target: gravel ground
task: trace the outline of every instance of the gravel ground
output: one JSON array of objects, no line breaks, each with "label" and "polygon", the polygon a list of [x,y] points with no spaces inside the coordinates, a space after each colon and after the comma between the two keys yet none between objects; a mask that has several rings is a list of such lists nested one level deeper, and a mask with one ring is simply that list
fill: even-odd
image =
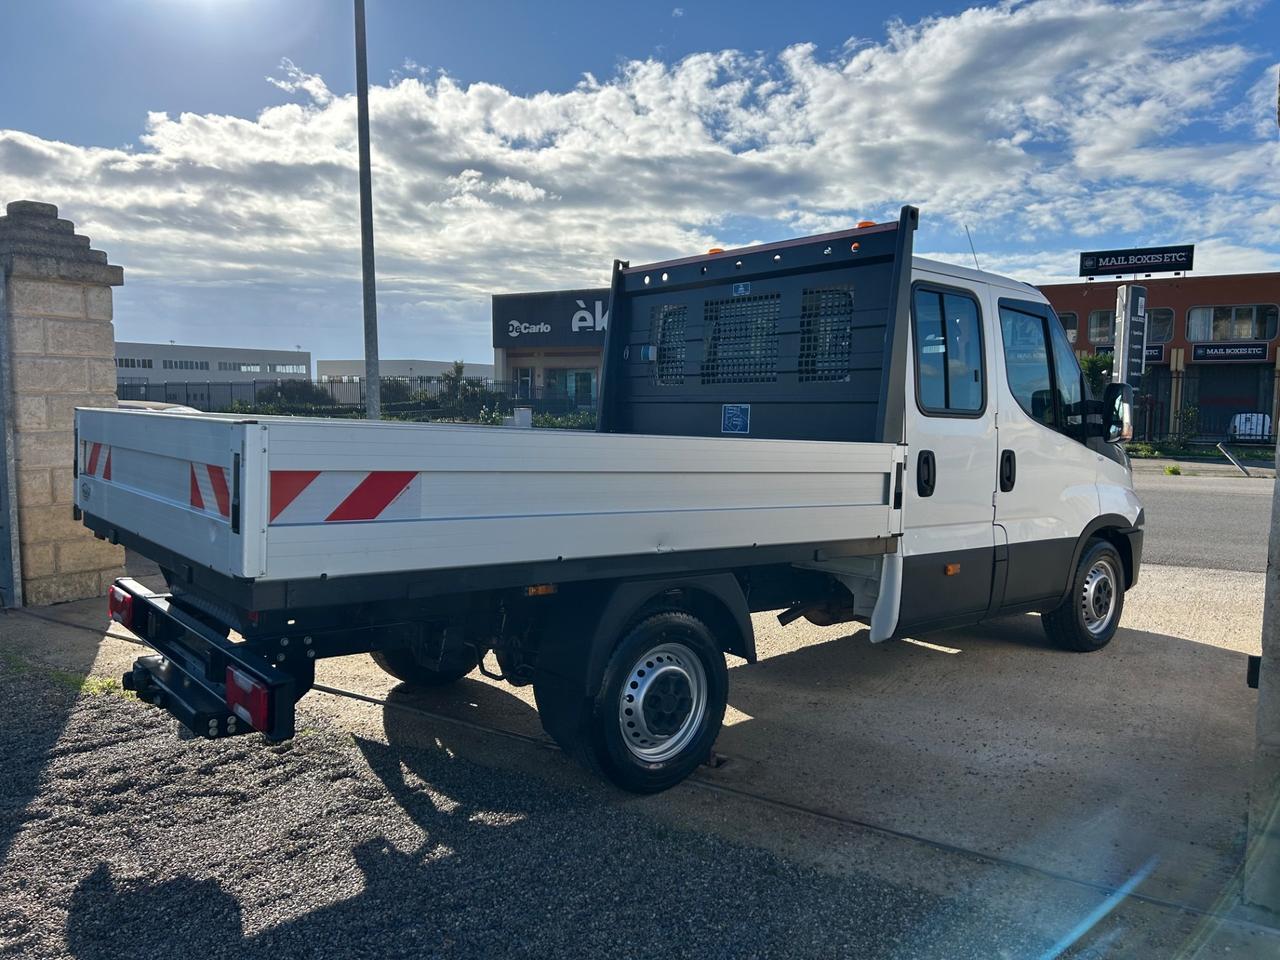
[{"label": "gravel ground", "polygon": [[171,720],[100,681],[79,690],[79,677],[47,669],[10,652],[0,659],[0,752],[7,768],[0,795],[0,954],[27,957],[393,957],[397,956],[1000,957],[1038,956],[1050,945],[1044,936],[982,905],[864,876],[834,877],[704,833],[675,829],[623,809],[610,792],[557,787],[535,778],[474,765],[445,749],[421,749],[356,737],[318,717],[294,742],[270,748],[253,736],[215,743],[177,740]]}]

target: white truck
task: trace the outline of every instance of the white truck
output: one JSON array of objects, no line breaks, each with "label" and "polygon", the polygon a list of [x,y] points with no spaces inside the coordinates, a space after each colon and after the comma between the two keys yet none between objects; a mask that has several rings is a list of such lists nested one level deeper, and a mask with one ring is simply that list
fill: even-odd
[{"label": "white truck", "polygon": [[637,267],[614,263],[597,432],[85,409],[77,411],[76,509],[94,533],[156,560],[170,587],[161,595],[126,577],[110,590],[110,614],[153,648],[125,677],[126,686],[206,737],[260,731],[273,741],[293,736],[295,702],[313,685],[315,659],[364,652],[403,683],[426,688],[455,681],[493,656],[504,680],[533,685],[542,724],[565,750],[623,788],[647,793],[673,786],[709,755],[728,698],[725,655],[755,660],[751,612],[782,609],[781,621],[865,622],[872,642],[1037,610],[1051,639],[1068,650],[1097,650],[1112,638],[1141,562],[1143,515],[1121,442],[1129,437],[1131,392],[1119,383],[1094,400],[1056,315],[1035,288],[993,275],[911,257],[918,212],[907,206],[897,222]]}]

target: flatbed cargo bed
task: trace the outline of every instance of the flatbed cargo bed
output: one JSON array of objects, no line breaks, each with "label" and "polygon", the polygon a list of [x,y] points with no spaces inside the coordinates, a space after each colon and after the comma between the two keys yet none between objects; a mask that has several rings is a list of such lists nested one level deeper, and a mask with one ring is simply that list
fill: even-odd
[{"label": "flatbed cargo bed", "polygon": [[459,590],[464,582],[476,589],[672,569],[724,568],[894,551],[902,513],[894,498],[904,448],[894,444],[629,435],[477,426],[219,415],[185,416],[132,411],[80,410],[78,416],[76,504],[96,533],[141,550],[186,581],[217,582],[216,593],[251,610]]}]

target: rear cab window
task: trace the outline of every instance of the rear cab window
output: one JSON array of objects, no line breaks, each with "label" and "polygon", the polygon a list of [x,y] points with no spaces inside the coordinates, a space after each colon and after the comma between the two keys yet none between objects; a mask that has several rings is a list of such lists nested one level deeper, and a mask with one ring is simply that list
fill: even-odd
[{"label": "rear cab window", "polygon": [[922,412],[930,416],[977,417],[985,411],[986,399],[981,310],[975,296],[966,290],[921,283],[913,287],[912,310],[912,332],[917,404]]}]

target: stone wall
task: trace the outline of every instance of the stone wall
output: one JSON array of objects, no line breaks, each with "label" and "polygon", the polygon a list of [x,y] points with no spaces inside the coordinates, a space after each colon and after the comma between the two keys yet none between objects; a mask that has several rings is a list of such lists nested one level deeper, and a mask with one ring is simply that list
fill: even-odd
[{"label": "stone wall", "polygon": [[9,204],[0,220],[0,270],[4,283],[2,317],[7,335],[0,340],[7,350],[0,371],[7,371],[3,409],[9,421],[16,490],[16,514],[23,602],[30,606],[103,595],[112,580],[121,574],[123,550],[99,540],[73,518],[73,413],[76,406],[115,407],[115,381],[112,288],[123,283],[122,268],[108,264],[105,253],[90,249],[90,239],[76,234],[72,222],[58,218],[55,205],[20,200]]}]

